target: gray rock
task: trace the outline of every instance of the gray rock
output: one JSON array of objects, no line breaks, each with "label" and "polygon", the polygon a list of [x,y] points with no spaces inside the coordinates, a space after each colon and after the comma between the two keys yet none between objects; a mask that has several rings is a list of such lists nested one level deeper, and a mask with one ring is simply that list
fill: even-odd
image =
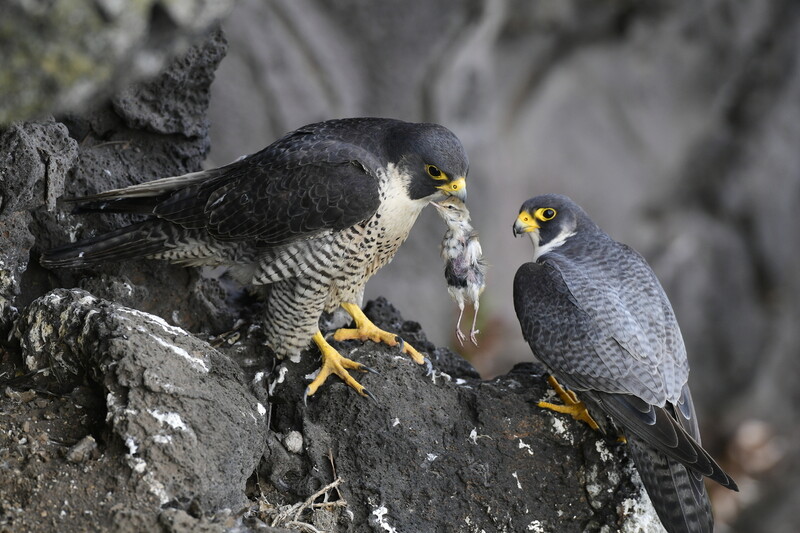
[{"label": "gray rock", "polygon": [[[180,134],[186,137],[206,137],[209,125],[206,113],[210,100],[209,86],[217,66],[224,56],[226,50],[225,41],[221,31],[217,31],[201,45],[191,48],[183,55],[172,62],[170,68],[148,82],[141,82],[128,86],[112,98],[113,108],[129,128],[145,130],[163,134]],[[183,94],[183,98],[164,98],[164,95],[176,93]]]},{"label": "gray rock", "polygon": [[232,0],[210,2],[205,0],[151,0],[133,3],[100,0],[93,2],[68,0],[52,5],[16,0],[7,0],[0,9],[0,40],[3,44],[3,59],[0,63],[0,94],[4,95],[0,107],[0,124],[64,111],[75,112],[83,110],[99,97],[109,95],[111,91],[135,80],[158,73],[172,56],[188,49],[192,39],[204,33],[230,11]]},{"label": "gray rock", "polygon": [[[309,375],[318,363],[306,355],[299,364],[285,364],[287,370],[273,373],[273,427],[282,433],[301,432],[306,452],[299,457],[288,454],[281,443],[272,438],[258,473],[263,485],[268,479],[275,492],[302,498],[341,477],[344,481],[335,489],[347,503],[346,512],[337,509],[335,531],[360,532],[387,530],[408,531],[534,531],[537,524],[546,531],[600,531],[603,525],[616,528],[652,525],[653,509],[641,501],[641,486],[632,479],[632,467],[625,454],[624,447],[567,418],[535,408],[535,402],[549,394],[539,366],[521,365],[508,375],[485,383],[474,376],[474,369],[449,375],[436,369],[432,375],[392,348],[371,343],[346,342],[336,344],[343,353],[377,370],[379,374],[361,374],[357,377],[377,398],[376,402],[360,398],[340,382],[331,379],[308,403],[307,409],[290,399],[301,397]],[[416,323],[405,321],[393,306],[381,299],[368,303],[365,313],[379,326],[400,331],[406,341],[424,349],[431,346]],[[447,350],[439,350],[438,365],[458,369],[448,361],[459,357]]]},{"label": "gray rock", "polygon": [[98,446],[96,441],[90,434],[82,439],[68,450],[66,456],[66,461],[73,463],[81,463],[85,462],[98,454]]},{"label": "gray rock", "polygon": [[77,156],[77,144],[74,139],[69,138],[67,129],[61,124],[51,119],[40,122],[16,123],[4,130],[0,136],[0,144],[3,148],[0,175],[0,217],[6,218],[13,212],[37,209],[42,206],[51,211],[56,207],[56,199],[63,194],[66,175],[73,165]]},{"label": "gray rock", "polygon": [[21,278],[28,266],[30,250],[34,244],[34,237],[29,229],[32,219],[30,211],[43,207],[49,211],[55,210],[56,199],[62,195],[66,176],[73,166],[77,157],[77,143],[69,137],[65,126],[50,119],[41,122],[15,123],[0,132],[0,237],[3,243],[3,253],[0,257],[0,336],[4,337],[16,313],[14,302],[20,291]]},{"label": "gray rock", "polygon": [[212,509],[224,507],[239,509],[246,503],[244,487],[264,451],[267,431],[265,398],[258,398],[246,383],[238,366],[203,342],[157,317],[95,298],[85,291],[59,289],[33,302],[18,319],[14,334],[21,347],[25,370],[38,374],[36,380],[49,390],[70,389],[87,378],[101,387],[108,411],[106,419],[113,437],[128,448],[122,459],[131,468],[137,489],[155,495],[161,504],[197,500],[202,505]]},{"label": "gray rock", "polygon": [[[209,146],[205,113],[214,72],[226,49],[225,40],[220,31],[215,31],[171,63],[164,73],[147,82],[132,86],[111,105],[100,106],[86,115],[71,115],[64,119],[71,136],[80,141],[74,167],[62,193],[67,198],[101,191],[157,178],[200,170]],[[224,331],[235,321],[225,300],[236,296],[238,289],[225,286],[214,276],[150,261],[103,265],[88,272],[30,270],[18,286],[21,293],[16,304],[19,308],[42,294],[42,287],[80,286],[95,295],[167,317],[171,322],[193,330]],[[35,211],[33,225],[39,250],[94,235],[133,221],[131,216],[72,216],[67,205],[57,213]]]},{"label": "gray rock", "polygon": [[[186,332],[154,316],[93,297],[82,290],[57,289],[23,309],[13,334],[34,387],[49,391],[69,390],[86,381],[95,384],[107,410],[103,454],[130,467],[127,496],[117,498],[112,517],[117,531],[132,531],[160,524],[171,531],[275,527],[293,528],[309,522],[332,531],[360,532],[387,529],[422,531],[441,529],[466,532],[492,527],[498,530],[557,529],[561,531],[601,531],[603,527],[650,528],[654,516],[621,445],[572,420],[534,407],[548,392],[539,367],[529,364],[490,382],[483,382],[450,351],[439,348],[437,366],[454,369],[451,376],[437,369],[430,375],[392,347],[351,341],[336,344],[341,351],[381,372],[358,376],[376,395],[377,403],[360,397],[334,378],[304,406],[301,400],[309,375],[319,364],[310,349],[298,364],[285,362],[263,379],[250,380],[232,360]],[[366,314],[382,328],[393,328],[416,346],[433,351],[418,323],[405,321],[389,303],[380,299],[367,305]],[[234,345],[223,344],[225,352],[253,357],[262,350],[262,341],[256,328]],[[236,526],[221,507],[239,510],[246,503],[251,509]],[[258,479],[257,490],[247,503],[244,489],[247,479]],[[316,493],[327,502],[314,508]],[[292,435],[281,443],[277,434]],[[325,488],[339,477],[336,488]],[[164,503],[176,509],[161,511]]]},{"label": "gray rock", "polygon": [[16,391],[11,388],[7,386],[4,391],[5,396],[13,401],[24,403],[32,401],[36,396],[36,392],[33,390],[29,390],[22,392]]}]

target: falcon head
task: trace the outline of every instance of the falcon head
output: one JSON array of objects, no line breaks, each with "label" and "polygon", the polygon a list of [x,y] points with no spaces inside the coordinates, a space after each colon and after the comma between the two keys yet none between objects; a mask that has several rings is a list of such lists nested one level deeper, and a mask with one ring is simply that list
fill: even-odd
[{"label": "falcon head", "polygon": [[547,194],[534,197],[523,203],[513,227],[513,232],[515,236],[526,234],[530,236],[534,246],[534,261],[549,251],[560,246],[579,231],[595,226],[581,207],[566,196],[554,194]]},{"label": "falcon head", "polygon": [[434,201],[443,199],[448,196],[453,196],[465,202],[467,196],[466,181],[469,165],[465,150],[457,137],[449,129],[437,124],[398,123],[392,130],[387,140],[389,158],[408,179],[407,189],[410,199],[415,200],[426,199]]}]

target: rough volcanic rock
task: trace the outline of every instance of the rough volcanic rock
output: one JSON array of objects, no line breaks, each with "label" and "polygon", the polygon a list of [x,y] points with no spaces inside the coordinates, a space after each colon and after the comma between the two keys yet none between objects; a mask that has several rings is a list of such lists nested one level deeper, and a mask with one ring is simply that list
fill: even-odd
[{"label": "rough volcanic rock", "polygon": [[[357,377],[375,395],[376,401],[361,398],[339,381],[332,378],[305,406],[301,399],[306,385],[319,364],[314,351],[306,352],[300,363],[280,363],[264,378],[271,395],[271,433],[264,458],[257,471],[260,508],[253,516],[270,523],[287,507],[341,479],[336,487],[323,491],[328,506],[300,515],[301,520],[329,531],[352,532],[383,531],[524,531],[528,530],[601,531],[603,527],[652,527],[655,516],[649,504],[642,501],[641,490],[622,446],[578,423],[535,408],[534,403],[550,394],[538,365],[521,365],[508,375],[485,383],[459,356],[430,344],[416,322],[404,320],[385,299],[369,302],[364,311],[378,326],[400,332],[405,341],[437,355],[431,375],[393,348],[372,343],[346,342],[334,343],[342,352],[380,372]],[[239,350],[258,345],[257,335],[241,340]]]},{"label": "rough volcanic rock", "polygon": [[27,229],[32,220],[31,211],[42,207],[51,211],[55,209],[56,199],[63,194],[65,178],[77,158],[77,143],[68,136],[67,128],[63,124],[51,120],[39,122],[16,123],[0,133],[0,209],[0,236],[3,252],[0,256],[0,336],[7,332],[15,310],[13,304],[20,291],[21,276],[28,267],[30,249],[34,246],[35,236]]},{"label": "rough volcanic rock", "polygon": [[[77,156],[64,186],[63,196],[69,198],[150,180],[199,170],[209,147],[205,115],[209,89],[214,77],[214,70],[224,55],[226,44],[221,32],[215,30],[205,41],[194,46],[183,56],[175,59],[166,71],[149,81],[130,86],[121,96],[85,115],[70,115],[62,119],[72,138],[79,142]],[[238,289],[228,290],[219,280],[200,271],[176,268],[164,263],[137,261],[105,265],[79,270],[43,270],[38,265],[35,257],[20,284],[17,306],[26,305],[49,288],[80,286],[95,295],[167,317],[171,323],[195,330],[222,331],[232,326],[234,319],[224,301],[237,295]],[[71,216],[68,205],[55,212],[36,211],[31,227],[37,238],[37,251],[96,234],[132,221],[134,217],[122,215],[98,216]],[[175,80],[192,80],[180,84]]]},{"label": "rough volcanic rock", "polygon": [[[369,303],[364,312],[381,327],[396,329],[407,341],[438,355],[432,374],[391,347],[350,341],[335,344],[343,352],[380,372],[358,376],[378,400],[364,399],[333,378],[306,404],[302,401],[305,386],[319,363],[313,349],[306,352],[299,364],[266,360],[259,327],[249,327],[237,342],[220,342],[224,355],[190,334],[151,315],[96,298],[82,290],[58,289],[34,301],[21,312],[13,333],[27,375],[11,380],[0,425],[3,434],[15,435],[15,422],[26,419],[25,402],[48,410],[36,395],[66,394],[47,418],[64,418],[65,427],[31,428],[29,422],[22,424],[23,436],[6,456],[39,495],[38,504],[26,503],[11,486],[0,482],[1,525],[45,531],[52,520],[38,520],[30,511],[55,513],[60,519],[82,512],[81,523],[116,524],[118,532],[164,527],[166,531],[221,531],[234,527],[259,528],[266,525],[302,531],[305,524],[335,532],[402,531],[590,531],[652,529],[655,517],[621,445],[572,420],[534,407],[535,402],[550,395],[539,367],[523,364],[506,376],[484,383],[448,349],[433,350],[416,322],[406,322],[384,299]],[[54,490],[63,490],[63,484],[48,482],[46,472],[63,467],[69,473],[82,464],[87,494],[103,493],[104,497],[60,501]],[[52,450],[70,432],[69,447],[59,453]],[[97,444],[81,455],[89,431]],[[83,429],[69,420],[86,415]]]},{"label": "rough volcanic rock", "polygon": [[81,290],[58,289],[34,301],[20,316],[13,335],[20,344],[24,368],[33,375],[38,388],[55,392],[68,392],[85,382],[98,386],[106,404],[106,420],[111,437],[127,446],[127,452],[122,458],[132,470],[132,484],[155,495],[160,504],[197,501],[203,507],[214,509],[225,507],[239,509],[245,505],[245,485],[263,452],[267,435],[266,406],[251,391],[237,365],[182,329],[171,326],[158,317],[98,299]]},{"label": "rough volcanic rock", "polygon": [[130,2],[64,0],[53,4],[15,0],[6,0],[0,10],[0,41],[3,51],[3,60],[0,64],[0,124],[65,111],[80,112],[92,102],[135,80],[158,73],[173,55],[185,51],[193,39],[201,35],[228,13],[233,4],[232,0],[213,1],[199,0],[150,0]]}]

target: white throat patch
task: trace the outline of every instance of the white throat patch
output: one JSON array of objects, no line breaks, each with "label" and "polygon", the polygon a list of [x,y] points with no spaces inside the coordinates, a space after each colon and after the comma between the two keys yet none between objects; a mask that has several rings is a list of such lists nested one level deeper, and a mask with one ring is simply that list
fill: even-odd
[{"label": "white throat patch", "polygon": [[384,180],[388,188],[391,189],[406,191],[410,180],[410,176],[402,172],[395,163],[389,162],[385,170]]},{"label": "white throat patch", "polygon": [[564,228],[558,235],[549,242],[541,246],[539,245],[540,241],[539,229],[529,233],[531,239],[534,247],[534,254],[533,261],[535,262],[542,256],[556,248],[564,244],[565,241],[576,234],[575,230],[571,228]]},{"label": "white throat patch", "polygon": [[408,197],[407,188],[411,177],[401,172],[394,164],[390,163],[387,167],[384,174],[379,182],[381,202],[378,212],[382,218],[380,223],[387,231],[383,238],[389,240],[399,240],[398,244],[406,239],[411,228],[424,207],[428,204],[428,199],[412,200]]}]

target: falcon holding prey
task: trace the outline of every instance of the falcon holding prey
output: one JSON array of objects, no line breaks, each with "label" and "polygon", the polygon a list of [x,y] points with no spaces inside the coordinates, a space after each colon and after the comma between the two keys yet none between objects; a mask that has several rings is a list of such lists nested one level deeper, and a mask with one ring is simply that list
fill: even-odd
[{"label": "falcon holding prey", "polygon": [[[640,476],[661,521],[669,533],[712,533],[713,518],[703,478],[707,477],[732,490],[738,490],[736,484],[701,446],[697,419],[687,381],[689,369],[684,343],[671,304],[655,275],[642,256],[628,246],[617,242],[600,229],[576,203],[564,196],[551,194],[531,198],[523,204],[513,227],[515,235],[528,234],[534,245],[533,262],[522,264],[514,279],[514,304],[524,337],[535,355],[551,372],[551,383],[567,405],[538,404],[586,421],[595,428],[614,429],[622,431]],[[572,390],[562,390],[554,377]],[[578,391],[585,404],[571,391]]]},{"label": "falcon holding prey", "polygon": [[279,358],[297,359],[312,339],[322,352],[322,369],[306,389],[306,397],[314,394],[330,374],[335,374],[363,396],[370,394],[347,370],[368,370],[366,366],[341,356],[323,337],[318,322],[323,311],[332,312],[341,305],[354,319],[355,329],[338,329],[334,335],[335,340],[359,339],[398,345],[418,364],[426,362],[422,355],[396,335],[376,328],[360,310],[365,284],[374,273],[391,260],[426,204],[451,196],[466,199],[467,156],[458,138],[444,126],[375,118],[351,118],[311,124],[290,133],[259,152],[222,167],[153,181],[76,199],[77,212],[134,213],[148,215],[145,220],[103,235],[57,248],[44,253],[40,261],[44,267],[72,267],[137,258],[163,259],[177,264],[225,266],[243,284],[271,285],[264,321],[267,342]]}]

